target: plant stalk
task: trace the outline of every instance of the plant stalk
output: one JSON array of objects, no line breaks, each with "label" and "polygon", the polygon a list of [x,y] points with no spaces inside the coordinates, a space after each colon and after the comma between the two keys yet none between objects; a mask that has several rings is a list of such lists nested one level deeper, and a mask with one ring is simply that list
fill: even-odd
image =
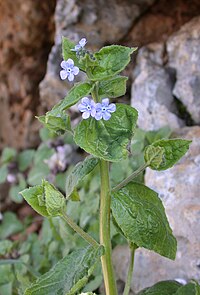
[{"label": "plant stalk", "polygon": [[103,160],[100,160],[101,185],[101,189],[100,210],[100,243],[104,246],[105,250],[105,254],[101,257],[102,268],[103,272],[105,287],[106,291],[106,295],[118,295],[117,290],[113,267],[112,262],[111,252],[112,252],[111,244],[110,227],[110,208],[111,198],[110,194],[109,171],[109,163]]},{"label": "plant stalk", "polygon": [[114,192],[120,189],[130,182],[135,178],[149,166],[149,163],[146,163],[144,164],[135,171],[129,176],[116,186],[112,189],[112,192]]},{"label": "plant stalk", "polygon": [[123,294],[124,295],[129,295],[131,284],[133,271],[134,263],[135,248],[133,244],[131,247],[130,245],[131,254],[129,267],[128,272],[127,278],[124,291]]},{"label": "plant stalk", "polygon": [[62,216],[61,216],[63,220],[65,220],[70,227],[76,232],[91,245],[94,247],[98,247],[101,245],[95,240],[80,227],[67,215],[64,212]]}]

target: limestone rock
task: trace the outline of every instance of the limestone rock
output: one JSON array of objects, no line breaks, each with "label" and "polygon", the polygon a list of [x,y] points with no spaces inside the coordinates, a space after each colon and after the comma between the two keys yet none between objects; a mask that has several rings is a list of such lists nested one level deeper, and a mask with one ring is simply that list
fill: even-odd
[{"label": "limestone rock", "polygon": [[[200,233],[199,229],[200,215],[199,195],[200,187],[199,177],[200,173],[200,127],[186,127],[176,130],[177,137],[192,139],[193,141],[187,154],[172,168],[165,171],[156,172],[150,169],[146,169],[145,180],[146,185],[158,192],[163,202],[169,222],[178,241],[178,248],[176,260],[172,261],[145,249],[141,249],[136,251],[135,265],[132,286],[133,291],[137,291],[153,284],[161,280],[173,279],[183,279],[187,281],[193,278],[200,281],[200,261],[199,257],[200,249]],[[125,281],[128,264],[129,251],[127,246],[120,246],[115,249],[114,254],[115,268],[120,279]]]},{"label": "limestone rock", "polygon": [[174,101],[172,93],[174,82],[173,74],[169,69],[164,67],[163,63],[164,45],[160,43],[156,43],[140,49],[137,59],[137,63],[133,73],[135,79],[132,85],[132,93],[131,104],[139,111],[138,126],[145,130],[152,130],[157,129],[166,125],[170,126],[172,129],[177,128],[183,125],[183,122],[176,116],[177,110]]},{"label": "limestone rock", "polygon": [[196,17],[188,23],[183,26],[179,31],[171,36],[167,42],[167,51],[169,58],[169,66],[176,70],[176,82],[173,90],[173,94],[184,104],[191,115],[195,123],[200,124],[200,51],[199,47],[200,41],[200,17]]},{"label": "limestone rock", "polygon": [[21,0],[16,0],[14,6],[12,0],[0,1],[0,70],[0,102],[1,106],[0,111],[0,149],[8,145],[17,148],[23,148],[36,145],[38,136],[38,126],[34,117],[38,113],[39,95],[38,85],[44,75],[46,67],[46,58],[52,43],[52,37],[54,30],[52,18],[54,11],[55,1],[51,0],[47,2],[43,1]]}]

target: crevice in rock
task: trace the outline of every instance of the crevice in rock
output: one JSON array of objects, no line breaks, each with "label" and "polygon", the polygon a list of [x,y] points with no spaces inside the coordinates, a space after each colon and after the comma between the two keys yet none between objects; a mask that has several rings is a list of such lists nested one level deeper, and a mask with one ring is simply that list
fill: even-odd
[{"label": "crevice in rock", "polygon": [[175,96],[173,94],[174,100],[174,102],[177,109],[177,113],[176,115],[185,122],[186,126],[194,126],[196,125],[190,114],[187,110],[186,106]]}]

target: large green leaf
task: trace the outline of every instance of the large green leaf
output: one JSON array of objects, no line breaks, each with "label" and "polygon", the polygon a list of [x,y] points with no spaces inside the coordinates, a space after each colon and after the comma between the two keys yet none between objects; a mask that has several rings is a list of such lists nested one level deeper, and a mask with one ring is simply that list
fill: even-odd
[{"label": "large green leaf", "polygon": [[0,169],[0,184],[5,182],[7,178],[8,172],[8,168],[6,164],[5,164],[1,166]]},{"label": "large green leaf", "polygon": [[65,199],[63,195],[51,184],[47,181],[43,180],[44,193],[45,203],[47,210],[48,214],[51,216],[57,216],[62,215],[63,210],[65,206]]},{"label": "large green leaf", "polygon": [[93,89],[94,85],[89,82],[78,82],[80,83],[76,83],[72,89],[71,87],[71,89],[66,97],[57,104],[54,106],[52,110],[46,113],[46,118],[50,116],[54,116],[54,117],[59,115],[65,110],[71,106],[77,103],[81,98],[90,94]]},{"label": "large green leaf", "polygon": [[125,94],[126,92],[126,82],[128,78],[123,76],[117,76],[113,78],[105,81],[100,81],[98,90],[98,94],[99,98],[114,98],[119,97]]},{"label": "large green leaf", "polygon": [[142,184],[132,182],[127,185],[118,191],[112,193],[112,213],[115,220],[125,236],[129,241],[135,243],[138,247],[143,247],[156,252],[163,256],[167,257],[171,259],[175,259],[177,245],[176,240],[168,223],[164,208],[161,201],[158,196],[158,194],[149,188]]},{"label": "large green leaf", "polygon": [[103,253],[103,247],[95,248],[89,247],[85,249],[80,249],[73,252],[65,257],[61,260],[49,271],[45,274],[40,277],[25,291],[25,295],[47,295],[45,294],[52,295],[58,294],[69,295],[77,294],[75,293],[86,284],[90,275],[91,275],[94,268],[100,257]]},{"label": "large green leaf", "polygon": [[33,209],[41,215],[44,216],[48,217],[49,216],[49,212],[48,214],[45,204],[44,195],[44,189],[43,185],[36,185],[38,186],[31,187],[20,192],[24,198]]},{"label": "large green leaf", "polygon": [[98,52],[94,54],[96,61],[95,65],[92,66],[87,68],[87,73],[90,79],[93,80],[103,80],[114,76],[119,73],[127,66],[130,61],[130,58],[131,54],[138,48],[131,48],[123,46],[115,45],[110,45],[112,46],[108,46],[104,47]]},{"label": "large green leaf", "polygon": [[[176,294],[176,292],[181,286],[178,282],[174,281],[162,281],[157,283],[153,286],[148,288],[146,288],[138,293],[138,295],[171,295]],[[193,295],[189,293],[188,293],[187,295]]]},{"label": "large green leaf", "polygon": [[137,116],[137,111],[133,108],[127,105],[123,104],[116,104],[117,108],[115,113],[113,113],[110,120],[106,121],[102,120],[98,121],[93,118],[81,121],[75,130],[75,136],[74,138],[77,145],[78,145],[87,152],[99,158],[106,160],[115,162],[119,161],[127,156],[128,152],[126,148],[127,145],[132,136],[136,126]]},{"label": "large green leaf", "polygon": [[37,117],[40,122],[47,128],[51,131],[56,133],[59,135],[64,133],[67,131],[71,131],[71,127],[70,118],[65,112],[62,112],[61,115],[57,116],[45,115]]},{"label": "large green leaf", "polygon": [[18,219],[14,213],[8,211],[3,214],[3,219],[0,225],[0,239],[4,239],[12,235],[20,232],[24,229],[23,225],[19,219]]},{"label": "large green leaf", "polygon": [[35,152],[36,151],[32,149],[28,149],[23,151],[18,155],[17,160],[19,166],[19,170],[23,172],[24,171],[29,167],[33,159]]},{"label": "large green leaf", "polygon": [[191,281],[191,282],[184,286],[180,287],[176,293],[173,295],[200,295],[200,285],[195,281]]},{"label": "large green leaf", "polygon": [[22,191],[21,193],[24,198],[35,211],[44,216],[58,216],[62,214],[63,209],[65,205],[65,199],[63,195],[51,184],[43,179],[42,185],[38,185]]},{"label": "large green leaf", "polygon": [[[177,162],[181,159],[181,157],[185,155],[189,148],[189,146],[191,142],[190,140],[178,139],[166,139],[168,140],[162,139],[164,140],[159,140],[155,142],[151,145],[146,147],[145,154],[145,161],[150,163],[149,167],[154,170],[165,170],[171,167]],[[158,166],[158,162],[154,156],[154,161],[150,160],[149,156],[150,154],[152,158],[153,147],[154,147],[154,152],[156,153],[158,152],[158,148],[162,149],[162,161],[161,161]],[[160,153],[159,152],[158,157],[160,157]]]},{"label": "large green leaf", "polygon": [[67,176],[66,183],[66,197],[69,198],[71,194],[72,194],[74,190],[83,178],[88,174],[95,168],[98,163],[98,159],[93,157],[87,157],[83,162],[79,162],[73,169],[69,175]]}]

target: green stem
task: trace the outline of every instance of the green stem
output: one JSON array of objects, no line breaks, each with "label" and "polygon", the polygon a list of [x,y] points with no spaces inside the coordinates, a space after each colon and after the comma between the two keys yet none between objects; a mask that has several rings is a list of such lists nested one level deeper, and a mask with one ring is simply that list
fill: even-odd
[{"label": "green stem", "polygon": [[124,295],[129,295],[131,284],[133,271],[134,263],[135,248],[133,244],[131,247],[130,245],[131,254],[129,267],[128,272],[127,278],[124,291],[123,294]]},{"label": "green stem", "polygon": [[149,166],[149,163],[146,163],[143,165],[135,171],[129,176],[116,186],[111,190],[114,192],[120,189],[130,182],[142,172]]},{"label": "green stem", "polygon": [[111,247],[110,224],[110,208],[111,198],[110,194],[109,171],[109,163],[103,160],[100,160],[101,185],[101,189],[100,212],[100,243],[104,246],[105,250],[105,253],[101,258],[103,273],[106,292],[106,295],[117,295],[117,290],[112,263],[111,253],[112,249]]},{"label": "green stem", "polygon": [[91,245],[94,247],[98,247],[100,246],[97,242],[96,240],[95,240],[89,235],[80,227],[67,215],[64,212],[62,216],[61,216],[75,232],[76,232]]},{"label": "green stem", "polygon": [[96,80],[95,85],[93,91],[91,93],[93,98],[96,103],[98,102],[98,96],[99,82],[97,81]]}]

